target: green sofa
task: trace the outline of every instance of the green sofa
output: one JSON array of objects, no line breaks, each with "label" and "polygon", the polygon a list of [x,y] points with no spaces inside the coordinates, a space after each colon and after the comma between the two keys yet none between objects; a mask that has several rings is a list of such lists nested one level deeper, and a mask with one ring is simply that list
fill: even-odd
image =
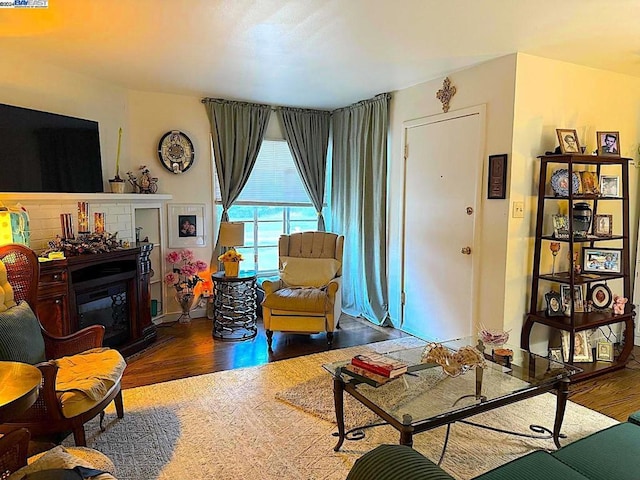
[{"label": "green sofa", "polygon": [[[571,443],[553,452],[536,451],[478,476],[475,480],[640,480],[640,411],[630,416],[627,422],[618,424]],[[401,445],[381,445],[358,459],[348,475],[346,480],[454,480],[451,476],[421,454],[409,447]]]}]

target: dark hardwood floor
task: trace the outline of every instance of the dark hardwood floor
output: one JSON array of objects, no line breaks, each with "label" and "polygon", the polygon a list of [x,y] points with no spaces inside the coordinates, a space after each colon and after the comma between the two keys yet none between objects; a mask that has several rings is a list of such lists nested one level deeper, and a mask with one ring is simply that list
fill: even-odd
[{"label": "dark hardwood floor", "polygon": [[[270,362],[320,352],[326,350],[326,338],[325,334],[309,335],[297,335],[274,332],[273,352],[268,351],[264,329],[260,320],[258,334],[254,339],[241,342],[222,341],[211,337],[212,321],[205,318],[198,318],[189,323],[158,326],[158,339],[155,344],[144,351],[127,359],[128,366],[123,379],[123,388],[129,388],[230,369],[260,365]],[[632,359],[626,369],[572,385],[570,400],[621,421],[625,421],[629,414],[640,409],[640,363],[635,359],[640,357],[640,347],[635,347]],[[408,336],[399,330],[375,326],[363,320],[343,315],[340,322],[341,329],[335,333],[333,348],[337,349]]]}]

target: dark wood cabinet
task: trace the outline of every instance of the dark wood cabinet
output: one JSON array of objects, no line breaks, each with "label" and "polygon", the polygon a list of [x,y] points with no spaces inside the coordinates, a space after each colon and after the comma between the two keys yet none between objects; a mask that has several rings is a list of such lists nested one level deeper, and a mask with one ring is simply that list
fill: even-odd
[{"label": "dark wood cabinet", "polygon": [[[151,320],[149,279],[150,273],[150,253],[154,247],[150,244],[141,244],[135,247],[104,253],[73,256],[60,260],[44,262],[40,263],[40,280],[39,284],[37,314],[44,328],[53,335],[64,336],[83,328],[82,315],[80,304],[91,301],[101,295],[126,298],[127,308],[125,317],[128,323],[125,333],[119,335],[114,346],[125,355],[129,355],[154,342],[157,334],[155,326]],[[113,293],[112,285],[120,285],[121,293]]]},{"label": "dark wood cabinet", "polygon": [[[540,170],[530,307],[524,323],[521,339],[522,348],[529,350],[531,330],[535,324],[545,325],[553,329],[569,333],[569,357],[563,360],[569,363],[574,363],[576,333],[608,326],[619,323],[623,324],[623,332],[613,362],[597,361],[575,364],[584,371],[574,376],[574,380],[586,379],[625,367],[633,348],[635,311],[633,305],[628,301],[622,314],[614,314],[610,308],[593,309],[589,311],[576,311],[572,295],[570,312],[566,315],[548,316],[545,310],[545,294],[552,290],[560,290],[562,285],[570,286],[568,292],[574,292],[574,288],[579,288],[584,292],[585,303],[592,288],[597,285],[611,283],[617,286],[618,293],[629,299],[631,294],[629,251],[629,208],[628,165],[631,159],[627,158],[584,155],[546,155],[540,157]],[[573,217],[575,205],[580,202],[587,202],[594,215],[604,212],[613,220],[617,230],[610,236],[596,236],[593,231],[593,223],[585,236],[576,236],[578,222]],[[582,171],[594,172],[598,179],[605,174],[619,178],[619,190],[616,196],[603,196],[598,193],[584,193],[571,187],[576,173],[579,179]],[[615,249],[619,256],[619,271],[582,271],[584,249]],[[554,270],[541,265],[541,259],[548,254],[551,242],[558,242],[563,256],[568,260],[568,268]],[[557,235],[549,218],[555,213],[566,213],[568,222],[566,235]],[[558,193],[556,173],[550,174],[566,168],[566,191]],[[576,269],[571,261],[577,253],[580,268]],[[551,192],[551,180],[556,184],[556,192]]]}]

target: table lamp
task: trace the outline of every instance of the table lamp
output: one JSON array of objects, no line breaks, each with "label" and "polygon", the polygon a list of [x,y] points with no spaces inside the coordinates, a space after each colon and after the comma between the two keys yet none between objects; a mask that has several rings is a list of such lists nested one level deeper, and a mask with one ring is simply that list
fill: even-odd
[{"label": "table lamp", "polygon": [[235,250],[235,247],[244,245],[244,222],[221,222],[220,226],[218,242],[220,246]]}]

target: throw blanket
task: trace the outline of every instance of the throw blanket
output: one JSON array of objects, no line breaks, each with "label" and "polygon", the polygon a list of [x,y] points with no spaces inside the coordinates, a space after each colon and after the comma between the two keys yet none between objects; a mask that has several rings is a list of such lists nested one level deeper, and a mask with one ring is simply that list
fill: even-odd
[{"label": "throw blanket", "polygon": [[106,348],[94,348],[78,354],[53,361],[59,368],[56,381],[56,391],[61,392],[75,390],[80,391],[92,400],[97,401],[103,398],[108,391],[121,377],[126,367],[126,362],[117,350]]}]

